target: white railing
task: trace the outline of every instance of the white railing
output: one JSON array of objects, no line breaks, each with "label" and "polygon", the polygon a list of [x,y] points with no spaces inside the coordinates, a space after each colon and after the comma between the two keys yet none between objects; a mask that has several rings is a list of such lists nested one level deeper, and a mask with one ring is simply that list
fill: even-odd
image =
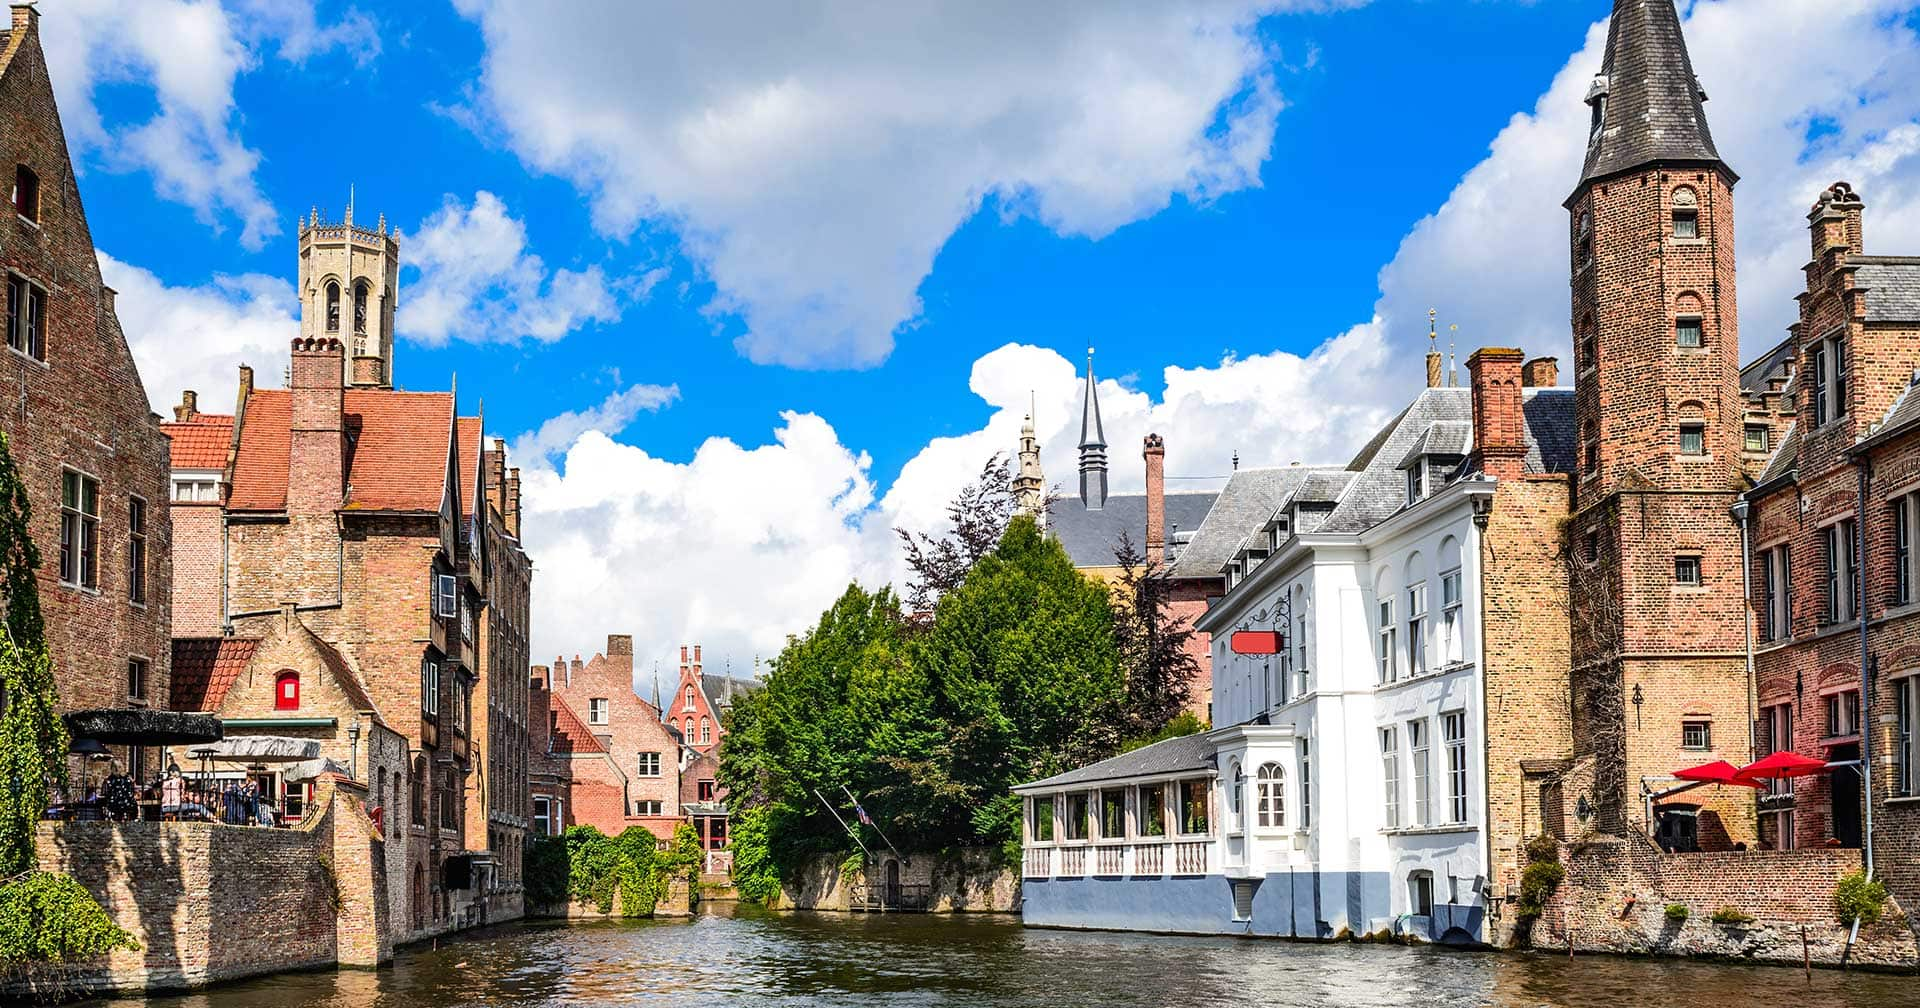
[{"label": "white railing", "polygon": [[1083,877],[1086,873],[1086,849],[1082,847],[1061,848],[1058,877]]},{"label": "white railing", "polygon": [[1134,846],[1134,866],[1133,875],[1138,876],[1156,876],[1165,874],[1167,843],[1142,843]]},{"label": "white railing", "polygon": [[1181,875],[1195,875],[1206,874],[1208,870],[1208,854],[1211,843],[1207,841],[1188,841],[1174,844],[1174,873]]},{"label": "white railing", "polygon": [[1023,877],[1041,879],[1052,876],[1053,848],[1027,848],[1023,855]]},{"label": "white railing", "polygon": [[1095,874],[1102,876],[1118,876],[1124,874],[1127,848],[1124,844],[1098,847],[1095,852]]}]

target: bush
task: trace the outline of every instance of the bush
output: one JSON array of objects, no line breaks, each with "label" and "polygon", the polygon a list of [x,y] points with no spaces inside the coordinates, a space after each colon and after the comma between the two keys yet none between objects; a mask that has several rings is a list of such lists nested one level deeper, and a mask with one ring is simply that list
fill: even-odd
[{"label": "bush", "polygon": [[78,962],[100,957],[115,949],[139,949],[130,934],[116,925],[92,895],[70,876],[34,871],[0,887],[0,968]]},{"label": "bush", "polygon": [[1530,839],[1525,846],[1525,852],[1530,862],[1559,862],[1559,843],[1552,835],[1543,832]]},{"label": "bush", "polygon": [[1565,869],[1556,861],[1534,861],[1522,872],[1516,904],[1516,914],[1523,918],[1537,917],[1543,912],[1546,902],[1565,877]]},{"label": "bush", "polygon": [[1754,922],[1754,917],[1733,906],[1724,906],[1711,914],[1711,920],[1716,924],[1724,926],[1743,926]]},{"label": "bush", "polygon": [[1670,921],[1683,922],[1689,918],[1690,914],[1689,908],[1683,904],[1668,904],[1665,909],[1665,917]]},{"label": "bush", "polygon": [[564,839],[556,837],[536,837],[523,853],[523,876],[526,881],[526,893],[528,901],[535,906],[556,906],[566,901],[568,895],[569,865],[567,845]]},{"label": "bush", "polygon": [[781,884],[780,872],[768,845],[768,810],[761,805],[740,810],[731,817],[730,826],[733,866],[732,877],[736,891],[742,899],[765,904],[780,892]]},{"label": "bush", "polygon": [[1844,877],[1838,882],[1835,892],[1835,907],[1842,925],[1850,925],[1856,920],[1865,925],[1875,924],[1882,916],[1888,896],[1885,886],[1878,881],[1869,879],[1863,872],[1857,871]]}]

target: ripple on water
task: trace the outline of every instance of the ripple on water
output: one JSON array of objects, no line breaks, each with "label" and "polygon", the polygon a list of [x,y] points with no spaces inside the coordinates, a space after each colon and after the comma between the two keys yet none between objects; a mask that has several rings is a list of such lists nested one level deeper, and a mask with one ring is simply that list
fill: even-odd
[{"label": "ripple on water", "polygon": [[1028,930],[1007,918],[770,914],[745,908],[684,921],[600,922],[563,926],[539,922],[402,954],[389,969],[287,975],[244,982],[188,996],[112,1002],[184,1008],[459,1008],[467,1006],[735,1005],[1012,1008],[1016,1006],[1160,1006],[1173,1004],[1338,1008],[1431,1004],[1493,1008],[1620,1008],[1684,1002],[1715,1008],[1909,1008],[1920,1001],[1913,977],[1818,971],[1810,982],[1791,969],[1600,957],[1520,956],[1450,950]]}]

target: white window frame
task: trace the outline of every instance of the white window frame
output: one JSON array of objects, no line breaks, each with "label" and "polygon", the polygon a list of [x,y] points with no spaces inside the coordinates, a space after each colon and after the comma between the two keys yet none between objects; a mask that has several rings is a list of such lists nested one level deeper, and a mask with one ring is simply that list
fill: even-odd
[{"label": "white window frame", "polygon": [[1791,609],[1791,552],[1789,544],[1782,544],[1762,551],[1761,640],[1770,642],[1792,640]]},{"label": "white window frame", "polygon": [[1384,824],[1387,829],[1399,829],[1401,824],[1400,779],[1400,756],[1397,725],[1379,727],[1379,735],[1383,772],[1384,796]]},{"label": "white window frame", "polygon": [[1303,612],[1296,614],[1293,639],[1290,643],[1297,656],[1292,672],[1294,679],[1293,688],[1295,697],[1304,697],[1310,690],[1310,664],[1308,658],[1308,616]]},{"label": "white window frame", "polygon": [[443,618],[452,618],[458,614],[457,593],[457,579],[454,574],[436,573],[434,583],[434,615]]},{"label": "white window frame", "polygon": [[1854,619],[1856,601],[1854,580],[1858,544],[1857,525],[1853,517],[1849,517],[1823,527],[1820,531],[1825,563],[1824,606],[1826,622],[1830,625],[1847,623]]},{"label": "white window frame", "polygon": [[439,706],[440,663],[429,657],[423,655],[421,667],[421,708],[424,713],[438,716]]},{"label": "white window frame", "polygon": [[1426,638],[1428,619],[1426,582],[1422,581],[1409,586],[1406,592],[1408,611],[1406,623],[1407,637],[1407,665],[1410,675],[1417,677],[1430,671]]},{"label": "white window frame", "polygon": [[660,777],[662,773],[661,767],[662,763],[661,753],[654,751],[637,753],[637,776],[644,777]]},{"label": "white window frame", "polygon": [[588,724],[593,725],[604,725],[608,724],[609,699],[601,697],[589,698],[588,705]]},{"label": "white window frame", "polygon": [[1394,620],[1393,601],[1390,597],[1379,601],[1378,606],[1379,623],[1378,634],[1379,641],[1377,658],[1379,669],[1379,684],[1390,684],[1398,680],[1399,662],[1397,635],[1397,626]]},{"label": "white window frame", "polygon": [[1300,766],[1300,830],[1310,830],[1313,824],[1312,811],[1312,765],[1311,738],[1301,738],[1298,743]]},{"label": "white window frame", "polygon": [[138,495],[130,495],[128,505],[127,595],[129,603],[144,608],[148,601],[149,577],[148,525],[151,519],[151,510],[146,499]]},{"label": "white window frame", "polygon": [[1894,679],[1889,683],[1894,694],[1894,773],[1890,792],[1897,797],[1914,797],[1920,794],[1920,731],[1916,731],[1916,719],[1920,717],[1920,674],[1910,674]]},{"label": "white window frame", "polygon": [[1442,661],[1449,665],[1463,662],[1465,654],[1462,585],[1462,568],[1456,567],[1441,573],[1443,610],[1442,615]]},{"label": "white window frame", "polygon": [[1412,794],[1410,822],[1415,828],[1433,825],[1431,798],[1431,747],[1430,726],[1427,718],[1417,718],[1406,721],[1411,765]]},{"label": "white window frame", "polygon": [[[1712,724],[1709,718],[1683,718],[1681,745],[1682,750],[1699,751],[1710,751],[1712,747]],[[1697,730],[1698,738],[1692,737]]]},{"label": "white window frame", "polygon": [[1286,826],[1284,766],[1277,762],[1266,762],[1258,768],[1255,779],[1257,794],[1257,827],[1264,830],[1284,830]]},{"label": "white window frame", "polygon": [[[20,273],[9,271],[7,275],[6,306],[6,336],[9,347],[15,354],[41,364],[46,365],[46,315],[47,291],[45,287]],[[23,326],[27,332],[23,337],[19,333]]]},{"label": "white window frame", "polygon": [[1441,714],[1445,752],[1447,780],[1447,821],[1451,824],[1464,824],[1468,821],[1469,785],[1467,734],[1467,718],[1464,709]]},{"label": "white window frame", "polygon": [[[91,592],[99,590],[101,490],[98,478],[84,471],[71,467],[61,467],[61,482],[60,568],[58,574],[61,584]],[[75,504],[67,504],[67,484],[70,479],[76,481]],[[89,486],[92,490],[92,511],[86,511],[86,493]],[[69,570],[69,556],[72,566]]]}]

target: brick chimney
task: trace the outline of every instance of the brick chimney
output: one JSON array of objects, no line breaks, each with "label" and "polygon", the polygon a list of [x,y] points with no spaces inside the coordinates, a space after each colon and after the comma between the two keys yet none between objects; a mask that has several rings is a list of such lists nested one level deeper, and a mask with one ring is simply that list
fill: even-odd
[{"label": "brick chimney", "polygon": [[494,438],[491,450],[483,452],[485,480],[485,489],[484,498],[496,508],[504,518],[505,512],[505,459],[506,453],[504,441],[499,438]]},{"label": "brick chimney", "polygon": [[611,634],[607,637],[606,652],[607,657],[624,656],[632,656],[632,635],[619,635]]},{"label": "brick chimney", "polygon": [[1523,470],[1526,451],[1522,408],[1521,377],[1523,354],[1520,350],[1505,348],[1482,348],[1471,355],[1467,363],[1472,400],[1472,415],[1475,468],[1497,479],[1517,478]]},{"label": "brick chimney", "polygon": [[1164,443],[1162,437],[1155,433],[1149,433],[1144,440],[1146,526],[1145,531],[1145,556],[1149,570],[1163,562],[1165,542]]},{"label": "brick chimney", "polygon": [[1557,387],[1557,357],[1538,357],[1526,362],[1522,369],[1522,386],[1528,388],[1550,388]]},{"label": "brick chimney", "polygon": [[549,681],[550,673],[549,667],[544,665],[532,665],[529,684],[531,690],[537,691],[546,689]]},{"label": "brick chimney", "polygon": [[185,390],[182,394],[182,401],[172,409],[177,423],[188,423],[197,415],[197,393],[193,390]]},{"label": "brick chimney", "polygon": [[520,468],[509,468],[504,498],[503,515],[509,533],[517,539],[520,535],[521,497],[520,488]]},{"label": "brick chimney", "polygon": [[1426,372],[1426,388],[1432,388],[1442,387],[1443,382],[1442,354],[1434,347],[1425,354]]},{"label": "brick chimney", "polygon": [[693,654],[692,663],[692,674],[698,676],[702,674],[702,647],[698,644],[694,644],[692,650]]},{"label": "brick chimney", "polygon": [[1864,250],[1863,218],[1864,204],[1847,182],[1838,181],[1823,192],[1808,215],[1811,227],[1812,251],[1813,260],[1819,261],[1828,250],[1836,248],[1851,254],[1861,254]]},{"label": "brick chimney", "polygon": [[345,434],[343,395],[343,346],[334,338],[297,338],[292,341],[290,380],[291,443],[287,498],[288,512],[310,514],[334,512],[343,505]]}]

